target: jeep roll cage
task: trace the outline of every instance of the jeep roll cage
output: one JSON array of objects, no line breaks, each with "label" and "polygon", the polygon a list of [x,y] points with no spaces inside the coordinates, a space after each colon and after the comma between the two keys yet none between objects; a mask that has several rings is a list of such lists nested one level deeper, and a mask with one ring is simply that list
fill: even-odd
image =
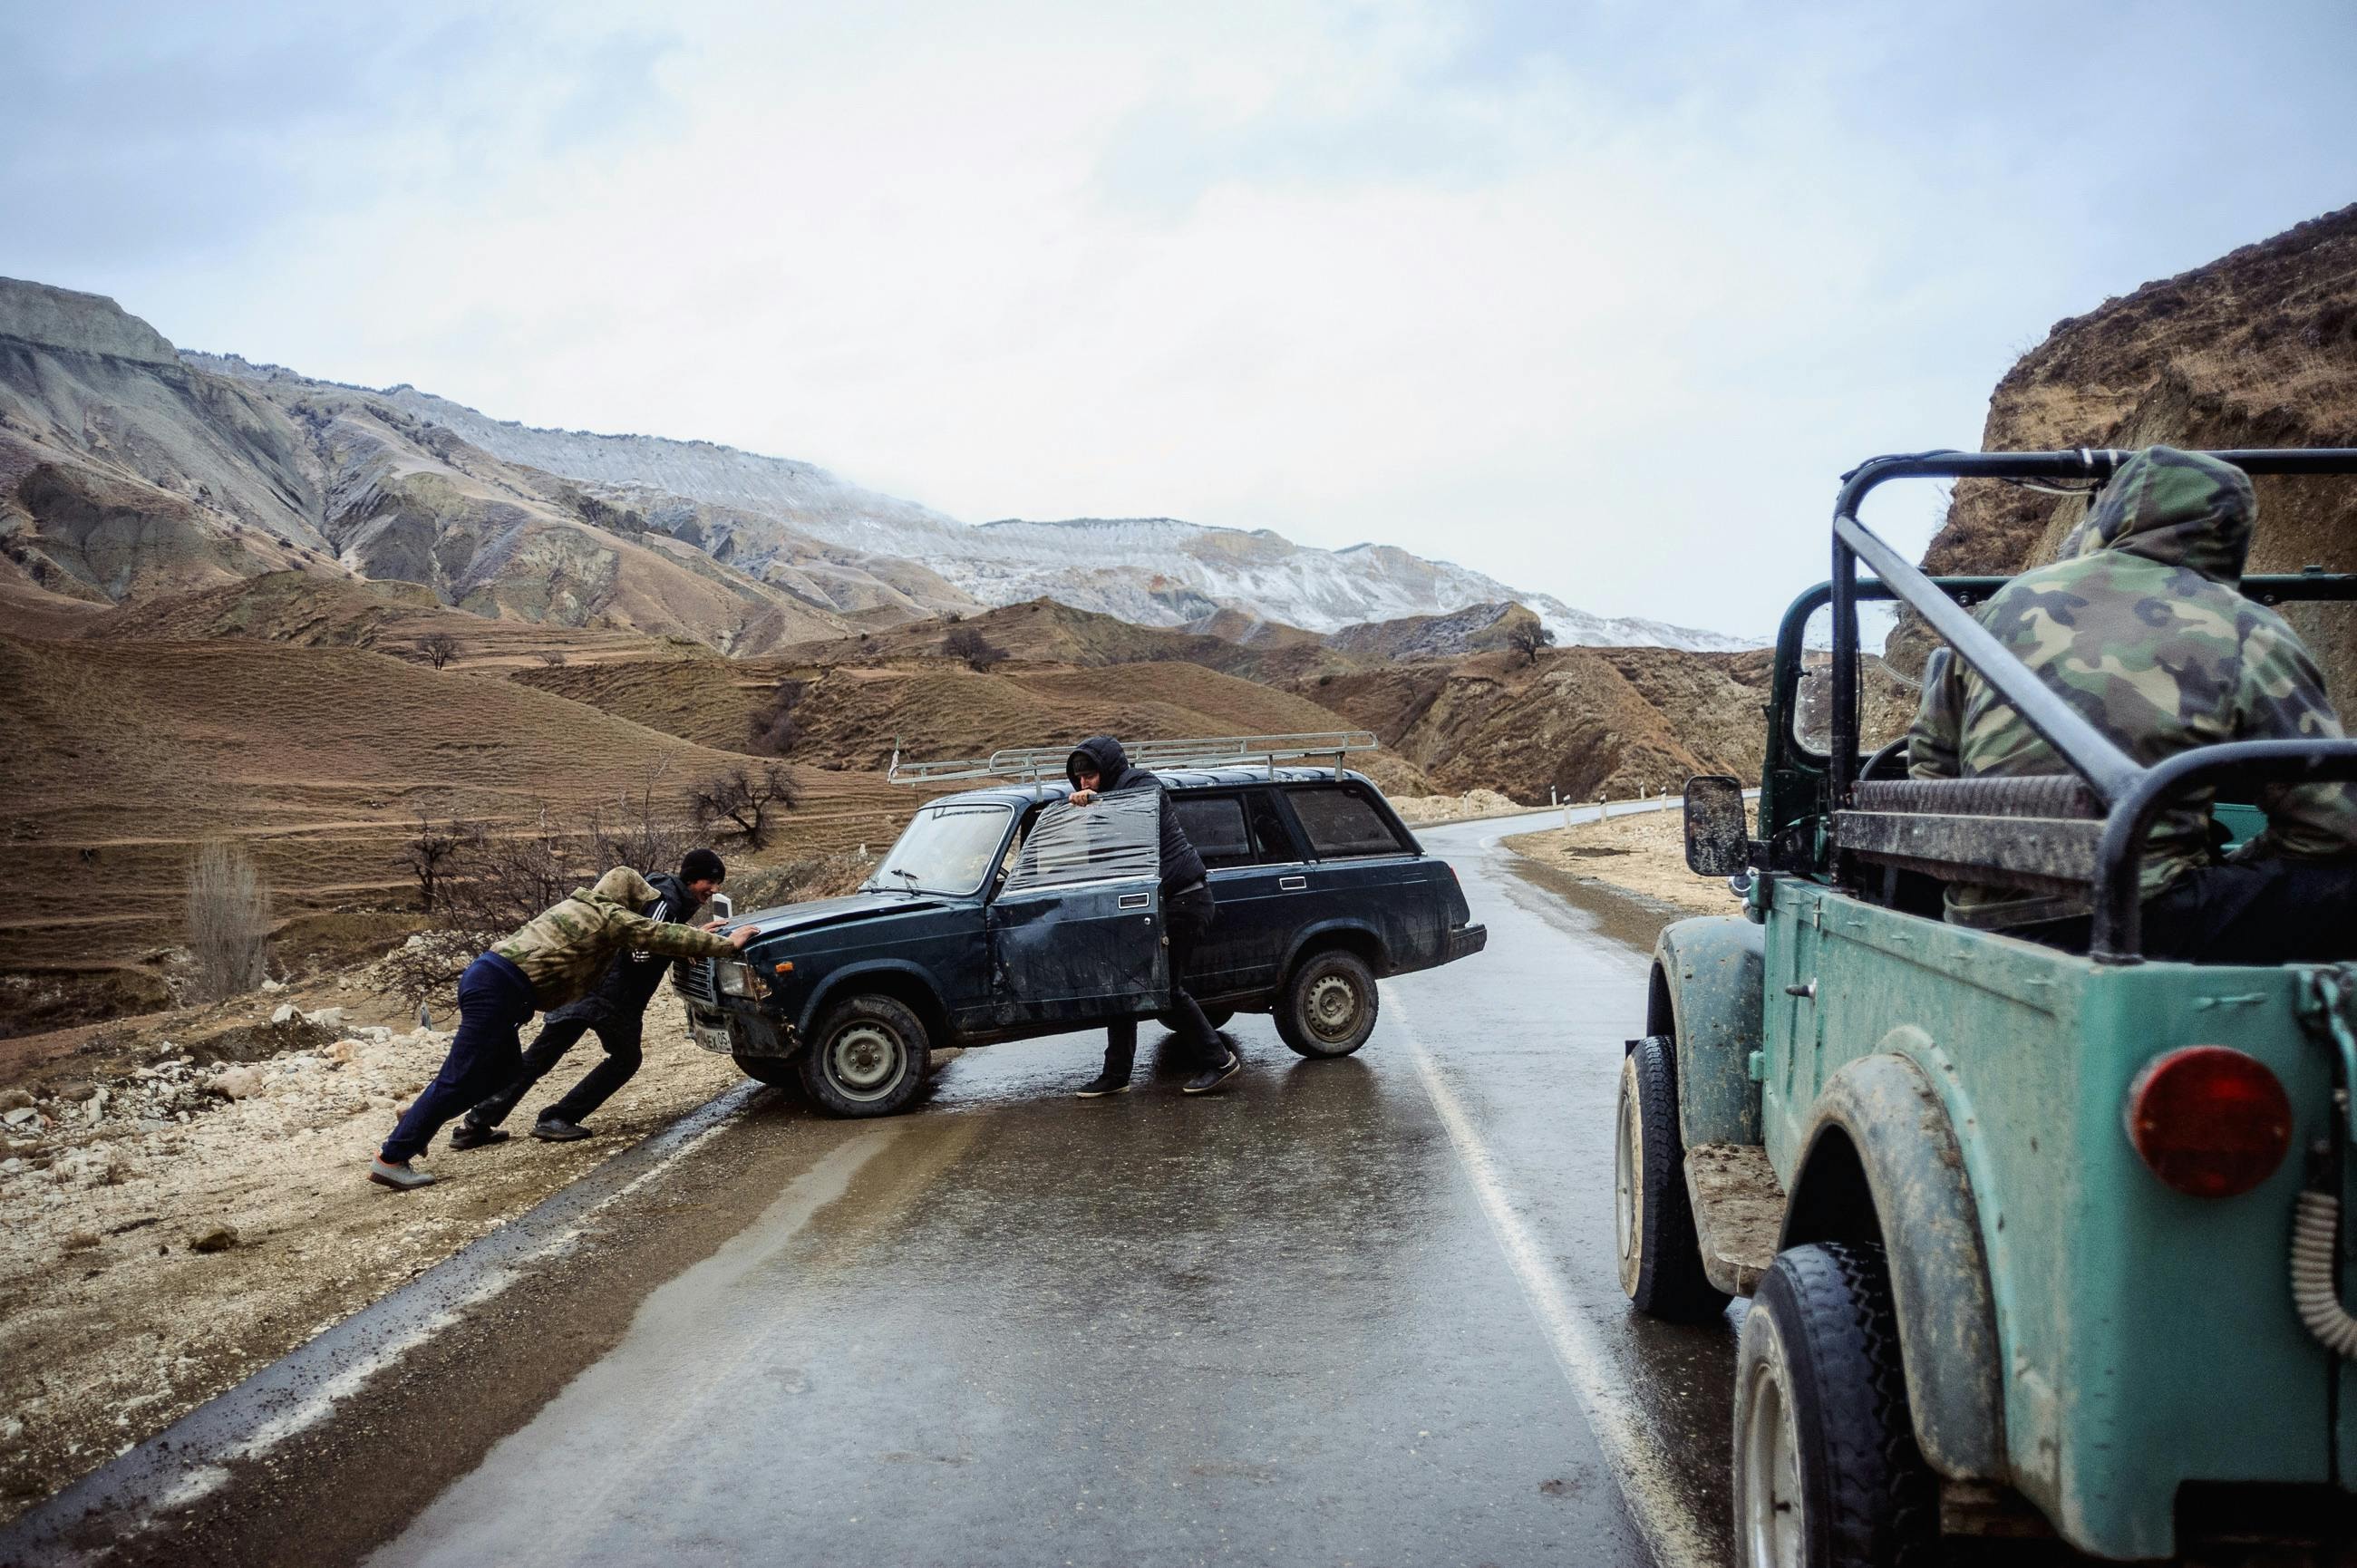
[{"label": "jeep roll cage", "polygon": [[[2149,768],[2139,766],[1966,611],[2008,581],[2000,577],[1930,578],[1858,521],[1860,504],[1885,481],[1914,478],[2106,481],[2132,454],[2117,448],[2011,453],[1932,452],[1874,457],[1846,475],[1832,521],[1832,578],[1796,599],[1779,631],[1768,764],[1760,808],[1761,840],[1749,846],[1751,862],[1763,871],[1821,871],[1829,857],[1837,881],[1849,857],[1930,874],[2034,887],[2089,887],[2093,905],[2092,958],[2107,965],[2140,962],[2140,866],[2152,821],[2171,799],[2198,785],[2357,780],[2357,739],[2232,741],[2180,752]],[[1861,778],[1858,603],[1892,597],[1906,605],[2056,751],[2072,773],[2050,778],[1881,780]],[[1821,777],[1792,757],[1789,730],[1809,615],[1829,602],[1833,624],[1831,744]],[[2223,450],[2207,453],[2254,476],[2357,475],[2357,448]],[[2241,591],[2262,605],[2291,600],[2357,601],[2357,576],[2309,572],[2244,577]],[[1876,575],[1861,581],[1860,562]]]}]

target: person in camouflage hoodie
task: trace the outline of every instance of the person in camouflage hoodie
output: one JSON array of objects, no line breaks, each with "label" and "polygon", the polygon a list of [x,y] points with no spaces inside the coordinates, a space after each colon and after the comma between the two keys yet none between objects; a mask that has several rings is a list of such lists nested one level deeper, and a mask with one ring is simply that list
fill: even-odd
[{"label": "person in camouflage hoodie", "polygon": [[731,955],[752,939],[753,927],[740,927],[726,937],[649,918],[636,912],[656,901],[656,891],[637,871],[619,866],[538,916],[470,963],[458,986],[460,1020],[450,1051],[435,1079],[419,1093],[370,1167],[370,1180],[401,1191],[425,1185],[436,1179],[409,1164],[446,1122],[516,1077],[521,1066],[520,1029],[536,1011],[556,1008],[581,996],[596,983],[616,953],[629,948],[682,959]]},{"label": "person in camouflage hoodie", "polygon": [[[2153,446],[2125,461],[2051,564],[2017,575],[1978,614],[1983,626],[2140,766],[2199,746],[2233,740],[2339,737],[2342,732],[2311,655],[2283,618],[2238,592],[2257,513],[2250,479],[2237,467],[2205,455]],[[2271,785],[2258,794],[2269,825],[2223,863],[2212,850],[2210,790],[2182,795],[2155,821],[2142,866],[2146,947],[2152,955],[2254,962],[2357,956],[2357,796],[2344,784]],[[1910,774],[1918,779],[2056,775],[2070,771],[2060,757],[1980,678],[1942,647],[1927,661],[1921,703],[1909,737]],[[2089,922],[2087,898],[1953,883],[1945,891],[1949,920],[2083,949]]]}]

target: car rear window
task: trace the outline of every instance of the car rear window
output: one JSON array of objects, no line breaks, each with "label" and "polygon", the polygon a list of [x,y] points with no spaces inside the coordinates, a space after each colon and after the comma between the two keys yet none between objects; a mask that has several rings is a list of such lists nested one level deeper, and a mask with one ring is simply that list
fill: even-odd
[{"label": "car rear window", "polygon": [[1288,790],[1288,799],[1309,840],[1313,854],[1320,859],[1401,853],[1404,847],[1371,802],[1356,790],[1343,786],[1311,786]]},{"label": "car rear window", "polygon": [[1211,797],[1176,795],[1173,803],[1180,828],[1208,866],[1215,868],[1250,864],[1254,858],[1254,847],[1240,799],[1233,797]]}]

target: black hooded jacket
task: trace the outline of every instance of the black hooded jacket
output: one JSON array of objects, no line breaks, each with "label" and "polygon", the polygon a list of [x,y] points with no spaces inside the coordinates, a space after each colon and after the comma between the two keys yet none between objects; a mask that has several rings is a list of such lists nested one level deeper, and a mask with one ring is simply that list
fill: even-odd
[{"label": "black hooded jacket", "polygon": [[[618,954],[589,993],[563,1010],[594,1017],[641,1015],[674,961],[659,954],[627,950]],[[684,925],[702,905],[673,873],[654,873],[645,878],[659,895],[657,900],[638,911],[651,919]]]},{"label": "black hooded jacket", "polygon": [[1077,789],[1079,767],[1085,760],[1099,775],[1099,792],[1107,794],[1138,789],[1161,790],[1158,815],[1159,834],[1160,889],[1165,897],[1206,879],[1204,864],[1181,828],[1168,794],[1156,774],[1131,766],[1120,743],[1107,735],[1083,741],[1068,757],[1067,776]]}]

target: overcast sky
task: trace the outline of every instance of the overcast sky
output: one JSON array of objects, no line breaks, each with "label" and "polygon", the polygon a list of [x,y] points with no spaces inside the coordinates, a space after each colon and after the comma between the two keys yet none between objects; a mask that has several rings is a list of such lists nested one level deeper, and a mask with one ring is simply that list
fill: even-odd
[{"label": "overcast sky", "polygon": [[[176,341],[369,385],[407,382],[531,424],[706,438],[806,460],[962,518],[1171,515],[1338,546],[1370,539],[1457,561],[1587,608],[1750,632],[1824,569],[1824,526],[1838,471],[1874,451],[1976,444],[1994,381],[2059,318],[2357,199],[2357,4],[1532,5],[131,5],[0,0],[10,112],[0,156],[0,273],[109,294]],[[1885,501],[1889,532],[1920,547],[1929,505]]]}]

